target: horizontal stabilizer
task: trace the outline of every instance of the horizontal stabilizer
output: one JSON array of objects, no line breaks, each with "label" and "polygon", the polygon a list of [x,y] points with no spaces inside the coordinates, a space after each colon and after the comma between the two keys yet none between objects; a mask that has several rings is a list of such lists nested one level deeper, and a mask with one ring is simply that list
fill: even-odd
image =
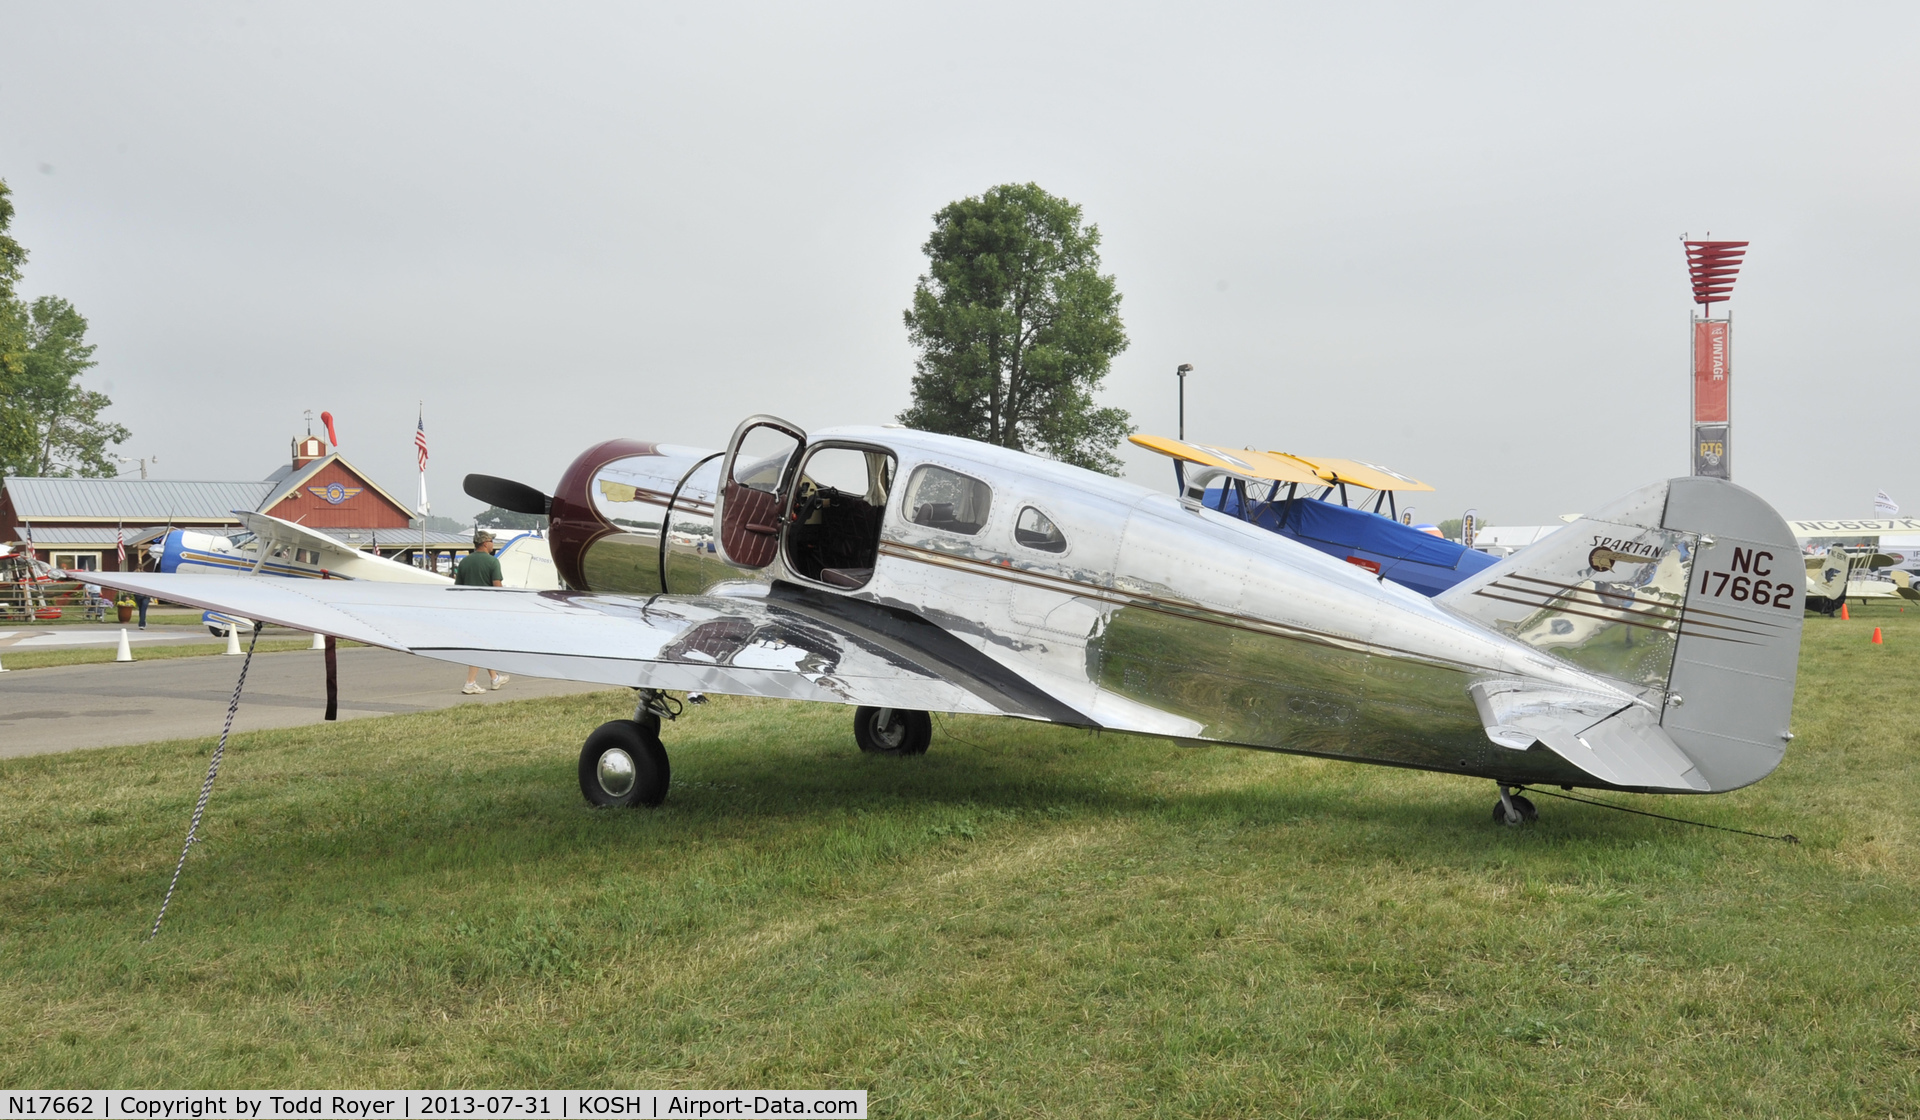
[{"label": "horizontal stabilizer", "polygon": [[1526,750],[1537,741],[1598,780],[1621,788],[1706,792],[1710,785],[1645,708],[1636,704],[1622,704],[1618,696],[1531,685],[1514,679],[1479,682],[1469,689],[1490,741],[1513,750]]}]

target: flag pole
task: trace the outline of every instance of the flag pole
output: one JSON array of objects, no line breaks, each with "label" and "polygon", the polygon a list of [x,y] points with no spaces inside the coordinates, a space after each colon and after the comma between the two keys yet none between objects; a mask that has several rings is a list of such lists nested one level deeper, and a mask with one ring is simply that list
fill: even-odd
[{"label": "flag pole", "polygon": [[416,449],[419,474],[419,510],[421,521],[421,537],[420,566],[428,569],[430,564],[427,548],[427,521],[429,513],[425,477],[427,451],[424,433],[424,401],[420,400],[416,432]]}]

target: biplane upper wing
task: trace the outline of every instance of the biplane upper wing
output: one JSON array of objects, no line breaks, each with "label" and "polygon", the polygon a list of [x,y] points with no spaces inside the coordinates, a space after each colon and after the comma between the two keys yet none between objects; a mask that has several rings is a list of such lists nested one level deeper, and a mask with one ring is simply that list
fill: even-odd
[{"label": "biplane upper wing", "polygon": [[1294,461],[1312,472],[1319,481],[1329,483],[1345,483],[1376,491],[1433,491],[1432,486],[1383,466],[1358,460],[1320,456],[1305,456],[1273,451],[1271,457]]},{"label": "biplane upper wing", "polygon": [[604,684],[964,713],[1009,715],[1091,726],[1094,722],[944,630],[909,613],[781,585],[769,591],[757,585],[741,595],[635,597],[503,588],[410,585],[362,580],[290,580],[253,576],[214,579],[196,576],[100,573],[99,582],[119,589],[441,660],[528,675]]},{"label": "biplane upper wing", "polygon": [[1308,467],[1289,458],[1251,449],[1229,449],[1147,434],[1129,435],[1129,442],[1168,457],[1198,465],[1223,469],[1243,477],[1288,483],[1313,485],[1322,481]]}]

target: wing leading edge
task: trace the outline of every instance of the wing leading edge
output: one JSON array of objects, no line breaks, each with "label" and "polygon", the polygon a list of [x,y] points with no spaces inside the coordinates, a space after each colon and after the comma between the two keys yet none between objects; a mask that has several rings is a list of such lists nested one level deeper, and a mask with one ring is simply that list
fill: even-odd
[{"label": "wing leading edge", "polygon": [[629,597],[503,588],[409,585],[363,581],[294,581],[248,576],[216,579],[191,576],[102,573],[98,582],[112,587],[459,664],[475,664],[515,673],[606,684],[961,713],[1006,715],[1091,725],[1088,719],[943,630],[909,614],[778,587],[764,596]]}]

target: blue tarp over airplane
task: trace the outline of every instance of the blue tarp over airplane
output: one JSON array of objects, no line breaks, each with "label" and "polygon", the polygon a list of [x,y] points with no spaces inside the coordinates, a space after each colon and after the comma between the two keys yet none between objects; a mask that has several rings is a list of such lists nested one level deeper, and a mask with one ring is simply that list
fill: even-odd
[{"label": "blue tarp over airplane", "polygon": [[1365,561],[1361,566],[1428,596],[1436,595],[1475,573],[1498,562],[1496,558],[1392,520],[1379,514],[1305,496],[1266,502],[1250,499],[1247,510],[1242,510],[1238,491],[1231,487],[1211,487],[1204,504],[1350,562]]},{"label": "blue tarp over airplane", "polygon": [[[1431,597],[1497,562],[1495,558],[1403,523],[1381,513],[1326,500],[1336,490],[1346,498],[1348,484],[1378,491],[1381,500],[1390,500],[1394,490],[1431,490],[1426,485],[1373,464],[1344,460],[1313,459],[1247,450],[1229,450],[1153,436],[1133,436],[1132,442],[1175,459],[1182,489],[1211,509],[1242,519],[1307,546],[1352,563]],[[1301,485],[1320,491],[1318,495],[1301,496]],[[1188,475],[1186,464],[1199,468]]]}]

